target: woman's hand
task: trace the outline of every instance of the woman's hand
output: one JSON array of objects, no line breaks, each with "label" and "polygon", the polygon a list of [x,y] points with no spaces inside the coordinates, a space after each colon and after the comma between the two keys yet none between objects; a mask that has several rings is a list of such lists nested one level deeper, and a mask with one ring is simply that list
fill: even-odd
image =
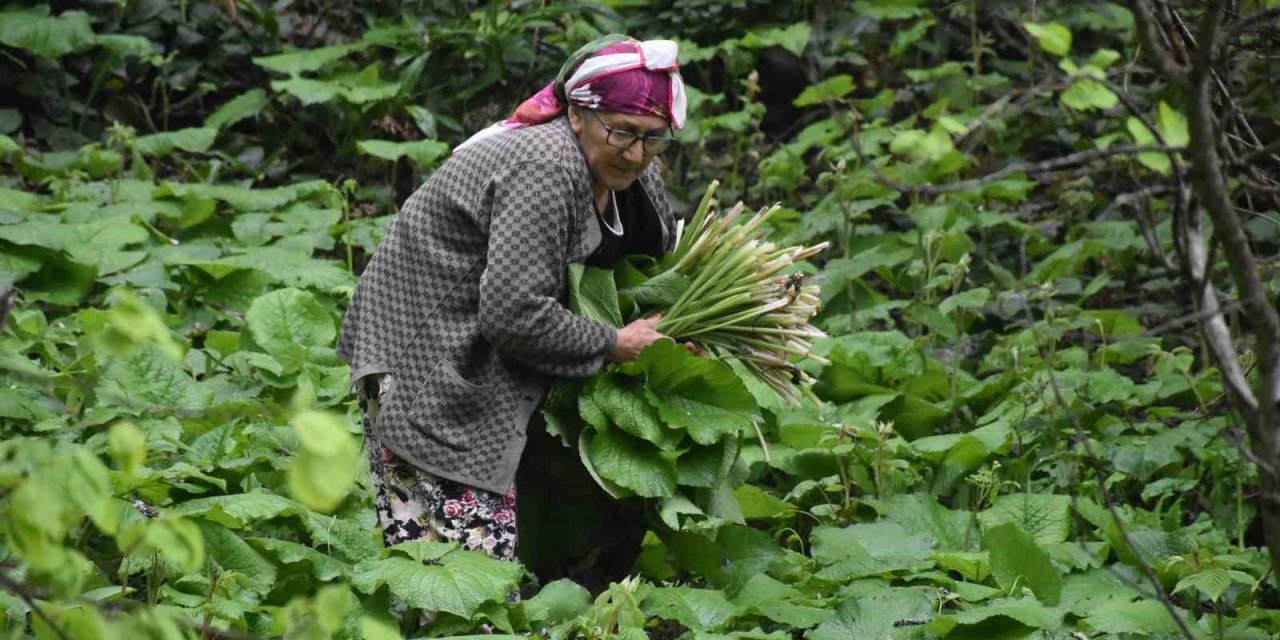
[{"label": "woman's hand", "polygon": [[626,362],[635,359],[644,348],[653,342],[667,337],[654,329],[661,318],[660,314],[651,317],[636,320],[618,330],[616,342],[608,358],[612,362]]}]

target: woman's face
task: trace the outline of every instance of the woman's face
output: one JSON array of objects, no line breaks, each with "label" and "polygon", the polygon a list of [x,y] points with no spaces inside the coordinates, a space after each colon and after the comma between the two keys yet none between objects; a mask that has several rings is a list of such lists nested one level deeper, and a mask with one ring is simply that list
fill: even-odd
[{"label": "woman's face", "polygon": [[609,130],[632,133],[641,136],[670,136],[669,122],[661,117],[649,115],[638,115],[607,111],[592,111],[574,106],[568,110],[570,126],[578,138],[597,187],[615,191],[627,188],[646,169],[657,153],[646,153],[644,140],[637,140],[625,150],[607,144]]}]

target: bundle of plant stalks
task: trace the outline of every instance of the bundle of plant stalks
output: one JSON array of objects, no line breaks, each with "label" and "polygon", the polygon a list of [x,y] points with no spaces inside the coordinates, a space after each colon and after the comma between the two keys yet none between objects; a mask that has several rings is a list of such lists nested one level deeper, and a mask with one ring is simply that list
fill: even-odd
[{"label": "bundle of plant stalks", "polygon": [[826,360],[811,352],[811,341],[826,335],[810,323],[819,306],[817,277],[793,272],[792,267],[829,247],[827,241],[810,247],[780,247],[765,239],[765,222],[782,207],[775,205],[760,210],[742,222],[745,206],[740,202],[722,214],[713,204],[717,182],[712,182],[693,217],[681,229],[675,250],[662,262],[670,268],[654,280],[683,278],[687,283],[669,308],[664,309],[657,330],[678,340],[692,340],[720,356],[736,357],[759,379],[795,405],[802,393],[809,394],[813,378],[792,363],[792,358],[806,358],[828,365]]},{"label": "bundle of plant stalks", "polygon": [[648,346],[634,362],[608,365],[588,381],[566,381],[553,388],[542,408],[548,430],[577,451],[589,474],[614,498],[638,496],[668,500],[669,526],[677,529],[687,517],[737,518],[732,491],[746,476],[738,458],[742,437],[754,431],[761,439],[759,397],[743,380],[754,376],[793,404],[809,393],[810,377],[794,364],[803,357],[825,362],[810,352],[810,341],[824,334],[810,324],[818,303],[817,288],[809,277],[795,273],[796,264],[827,246],[779,248],[766,240],[764,224],[779,208],[773,206],[744,219],[742,204],[722,213],[713,203],[716,183],[712,183],[688,225],[682,227],[675,250],[658,261],[649,256],[629,256],[611,270],[572,265],[569,273],[570,307],[577,313],[620,328],[633,319],[663,314],[657,328],[673,338],[697,342],[712,357],[698,357],[666,339]]}]

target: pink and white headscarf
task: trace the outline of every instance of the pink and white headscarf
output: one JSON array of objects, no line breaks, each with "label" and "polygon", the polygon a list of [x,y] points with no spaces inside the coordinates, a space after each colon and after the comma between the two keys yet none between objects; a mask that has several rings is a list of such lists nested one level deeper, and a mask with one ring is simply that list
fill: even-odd
[{"label": "pink and white headscarf", "polygon": [[562,67],[556,79],[517,107],[512,116],[476,133],[455,149],[455,153],[480,139],[529,126],[548,122],[563,114],[569,103],[586,108],[640,115],[654,115],[667,119],[676,130],[682,128],[685,121],[687,102],[683,81],[679,73],[677,44],[670,40],[639,41],[622,35],[609,35],[592,42],[576,51]]}]

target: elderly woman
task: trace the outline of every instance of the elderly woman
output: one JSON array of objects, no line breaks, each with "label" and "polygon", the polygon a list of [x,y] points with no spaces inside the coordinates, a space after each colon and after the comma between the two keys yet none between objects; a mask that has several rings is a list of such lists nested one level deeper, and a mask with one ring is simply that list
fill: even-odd
[{"label": "elderly woman", "polygon": [[608,36],[581,48],[565,63],[555,81],[518,107],[513,116],[469,138],[407,201],[361,277],[343,324],[337,351],[352,366],[352,381],[361,399],[380,521],[387,545],[416,539],[452,541],[501,559],[514,559],[516,539],[514,479],[527,438],[526,427],[553,377],[591,377],[606,360],[627,361],[661,335],[653,329],[656,319],[639,320],[619,330],[570,312],[564,305],[569,263],[611,266],[620,255],[643,252],[657,257],[674,246],[675,224],[654,160],[685,120],[685,98],[674,43]]}]

